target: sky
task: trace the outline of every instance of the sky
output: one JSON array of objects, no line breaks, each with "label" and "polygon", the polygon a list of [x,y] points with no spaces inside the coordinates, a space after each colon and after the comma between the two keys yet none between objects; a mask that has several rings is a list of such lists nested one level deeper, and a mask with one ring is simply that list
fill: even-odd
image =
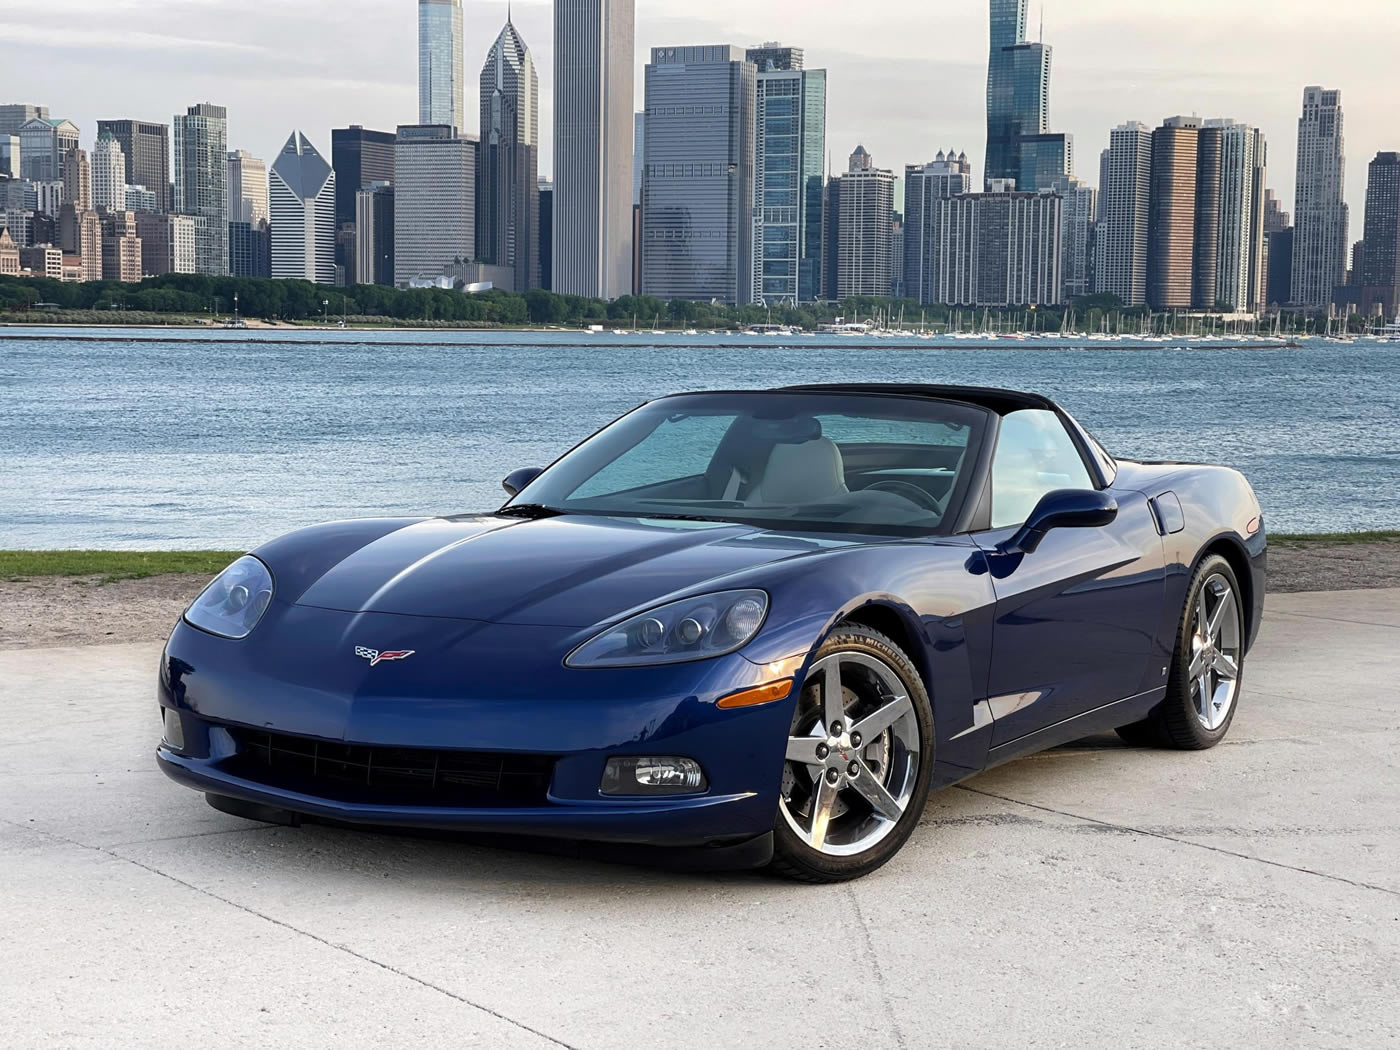
[{"label": "sky", "polygon": [[[385,130],[417,120],[417,0],[6,0],[0,7],[0,101],[41,104],[78,124],[88,148],[100,119],[134,118],[166,122],[193,102],[210,101],[229,109],[229,146],[272,160],[295,128],[329,156],[330,129],[354,123]],[[1399,150],[1400,4],[1383,0],[1174,0],[1170,5],[1132,0],[1051,0],[1043,5],[1044,41],[1054,46],[1050,128],[1074,134],[1077,174],[1096,184],[1099,157],[1112,127],[1132,119],[1154,126],[1173,114],[1228,117],[1262,127],[1270,143],[1269,183],[1292,212],[1297,117],[1306,84],[1343,90],[1353,240],[1360,237],[1367,165],[1378,150]],[[643,69],[651,46],[728,43],[750,45],[772,40],[805,49],[809,68],[828,68],[828,148],[838,172],[857,143],[871,151],[877,164],[901,172],[906,163],[927,162],[940,148],[966,151],[980,178],[985,140],[985,84],[988,32],[986,2],[938,0],[637,0],[637,110],[643,103]],[[541,174],[552,168],[552,6],[544,0],[514,0],[512,18],[534,55],[541,79]],[[476,83],[485,54],[506,19],[506,0],[464,0],[468,129],[476,132]],[[1031,37],[1038,38],[1042,4],[1031,0]]]}]

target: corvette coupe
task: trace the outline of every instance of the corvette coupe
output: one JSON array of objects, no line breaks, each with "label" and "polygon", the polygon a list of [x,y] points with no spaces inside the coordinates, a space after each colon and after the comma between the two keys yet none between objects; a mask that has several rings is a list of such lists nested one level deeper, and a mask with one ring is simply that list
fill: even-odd
[{"label": "corvette coupe", "polygon": [[706,864],[759,867],[818,883],[860,877],[887,862],[910,837],[930,793],[1021,755],[1113,729],[1132,745],[1205,750],[1224,739],[1239,704],[1243,667],[1264,610],[1266,542],[1261,509],[1245,477],[1224,467],[1117,460],[1051,399],[1013,391],[941,386],[845,385],[663,396],[623,416],[546,468],[517,470],[504,481],[510,499],[493,514],[343,521],[293,532],[236,561],[191,605],[171,635],[159,669],[160,768],[226,813],[292,825],[304,820],[506,834],[684,849]]}]

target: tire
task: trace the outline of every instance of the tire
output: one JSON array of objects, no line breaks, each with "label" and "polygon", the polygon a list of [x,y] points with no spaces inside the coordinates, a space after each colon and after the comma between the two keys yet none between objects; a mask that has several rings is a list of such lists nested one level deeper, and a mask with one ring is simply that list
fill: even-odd
[{"label": "tire", "polygon": [[[1118,734],[1128,745],[1180,750],[1205,750],[1215,747],[1228,735],[1242,693],[1245,656],[1244,604],[1239,581],[1229,563],[1219,555],[1205,557],[1192,576],[1178,630],[1165,699],[1145,720],[1119,728]],[[1202,602],[1208,619],[1205,632],[1200,630]],[[1213,635],[1208,629],[1218,619]],[[1211,697],[1204,704],[1201,696]]]},{"label": "tire", "polygon": [[[775,874],[809,883],[832,883],[863,877],[887,863],[912,835],[927,801],[934,760],[933,712],[928,694],[910,658],[886,636],[862,626],[846,625],[836,628],[814,654],[792,724],[774,835],[774,856],[769,869]],[[827,693],[840,691],[839,706],[827,708]]]}]

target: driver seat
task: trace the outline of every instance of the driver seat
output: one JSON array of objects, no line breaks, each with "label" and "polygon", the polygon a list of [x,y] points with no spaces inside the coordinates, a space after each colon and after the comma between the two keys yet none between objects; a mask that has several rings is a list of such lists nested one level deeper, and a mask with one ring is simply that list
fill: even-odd
[{"label": "driver seat", "polygon": [[837,445],[828,438],[821,437],[799,444],[775,444],[760,482],[754,487],[745,502],[749,505],[797,505],[819,503],[847,495],[849,490],[846,484],[843,458]]}]

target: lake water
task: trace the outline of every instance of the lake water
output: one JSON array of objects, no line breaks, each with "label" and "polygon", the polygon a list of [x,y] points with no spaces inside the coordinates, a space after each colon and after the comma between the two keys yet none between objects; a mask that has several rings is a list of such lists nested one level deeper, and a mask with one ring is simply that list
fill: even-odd
[{"label": "lake water", "polygon": [[504,500],[499,481],[512,468],[546,463],[606,422],[653,396],[682,390],[755,387],[846,380],[958,383],[1011,387],[1050,394],[1078,416],[1116,455],[1225,463],[1251,477],[1275,531],[1326,531],[1400,527],[1400,344],[1316,342],[1301,348],[1144,347],[902,342],[833,337],[597,336],[576,333],[298,332],[193,332],[115,329],[68,330],[0,328],[0,548],[246,548],[300,525],[343,516],[492,510]]}]

